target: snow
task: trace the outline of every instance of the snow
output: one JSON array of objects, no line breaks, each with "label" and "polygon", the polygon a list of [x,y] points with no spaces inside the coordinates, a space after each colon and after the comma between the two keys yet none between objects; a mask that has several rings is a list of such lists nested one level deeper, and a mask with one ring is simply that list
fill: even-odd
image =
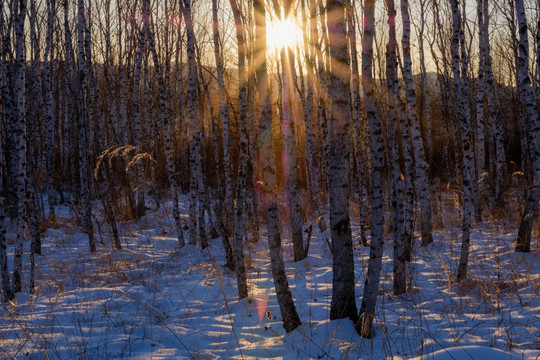
[{"label": "snow", "polygon": [[476,346],[463,346],[461,347],[453,347],[440,350],[428,355],[412,358],[416,360],[447,360],[464,359],[481,360],[498,360],[521,359],[522,357],[513,353],[488,347]]},{"label": "snow", "polygon": [[[119,224],[123,248],[114,252],[106,224],[95,214],[98,253],[90,254],[86,237],[77,226],[76,216],[66,207],[58,208],[58,227],[44,232],[43,255],[36,258],[36,296],[23,292],[10,304],[4,303],[0,309],[0,358],[31,359],[187,359],[191,358],[272,359],[314,358],[343,359],[540,359],[540,256],[535,244],[530,254],[513,253],[516,224],[508,220],[491,220],[473,227],[469,279],[461,284],[453,283],[460,247],[459,220],[455,210],[445,210],[435,233],[435,244],[418,249],[408,270],[412,276],[409,293],[398,297],[392,295],[392,243],[387,241],[375,322],[375,335],[371,340],[358,337],[349,319],[329,321],[332,276],[331,257],[325,237],[330,233],[314,233],[308,258],[298,263],[292,263],[292,246],[288,234],[284,234],[284,253],[289,284],[302,322],[301,326],[287,335],[283,329],[272,280],[266,241],[253,243],[249,240],[246,246],[250,298],[238,302],[235,274],[223,268],[225,258],[220,239],[213,239],[205,251],[192,244],[178,250],[169,207],[164,206],[158,211],[150,212],[137,223],[127,222]],[[356,298],[360,305],[370,249],[359,246],[360,231],[355,222],[353,228],[357,277]]]}]

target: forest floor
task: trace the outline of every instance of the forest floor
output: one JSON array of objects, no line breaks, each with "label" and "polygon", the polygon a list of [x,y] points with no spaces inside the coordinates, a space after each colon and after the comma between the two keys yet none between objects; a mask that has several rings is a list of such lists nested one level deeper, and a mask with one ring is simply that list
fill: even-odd
[{"label": "forest floor", "polygon": [[[535,240],[531,254],[513,252],[517,220],[515,215],[509,215],[504,219],[486,218],[484,222],[475,224],[472,237],[468,280],[458,284],[453,282],[459,257],[461,230],[458,210],[450,195],[444,200],[440,200],[435,218],[435,242],[425,248],[416,247],[414,258],[408,269],[410,277],[409,292],[401,297],[392,295],[392,242],[388,239],[385,249],[380,291],[374,322],[375,336],[371,339],[363,339],[356,334],[350,319],[328,321],[332,289],[332,262],[327,240],[330,231],[321,234],[314,231],[307,259],[297,263],[292,263],[292,245],[288,234],[284,234],[284,253],[289,282],[302,325],[288,335],[284,332],[272,281],[267,245],[261,223],[261,242],[247,244],[249,298],[238,302],[235,274],[223,268],[225,261],[220,239],[213,239],[205,251],[192,244],[178,250],[168,206],[150,212],[139,221],[119,224],[123,249],[114,251],[105,223],[97,220],[98,253],[90,254],[86,236],[80,232],[75,213],[66,207],[59,207],[57,224],[43,233],[42,255],[36,258],[36,292],[32,297],[25,290],[11,302],[0,306],[0,359],[199,359],[228,358],[245,359],[308,358],[341,359],[540,359],[540,251]],[[360,305],[370,249],[360,246],[357,222],[353,221],[357,304]],[[13,248],[10,244],[9,258],[11,263]],[[8,233],[11,244],[15,235]]]}]

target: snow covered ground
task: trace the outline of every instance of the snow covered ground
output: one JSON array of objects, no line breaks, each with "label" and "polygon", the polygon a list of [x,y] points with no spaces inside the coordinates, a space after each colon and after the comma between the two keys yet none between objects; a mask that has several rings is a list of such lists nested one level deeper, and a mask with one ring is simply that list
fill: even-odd
[{"label": "snow covered ground", "polygon": [[[235,275],[222,267],[225,262],[220,239],[213,239],[209,248],[203,251],[191,244],[178,251],[171,221],[164,214],[170,211],[163,206],[158,212],[151,212],[140,221],[120,224],[123,249],[114,252],[105,222],[95,227],[100,249],[96,254],[90,254],[86,238],[75,225],[75,216],[67,209],[60,209],[59,227],[44,232],[43,255],[37,257],[36,295],[31,297],[25,292],[0,309],[0,358],[33,359],[198,359],[228,358],[243,359],[308,358],[341,359],[540,359],[540,253],[535,242],[531,254],[513,253],[515,224],[506,220],[492,220],[475,226],[472,236],[469,279],[461,284],[453,284],[460,246],[460,230],[455,209],[439,217],[434,244],[424,249],[418,248],[409,270],[412,277],[409,294],[397,297],[392,295],[391,241],[387,243],[373,339],[363,339],[356,335],[350,320],[329,321],[332,276],[331,257],[325,237],[330,233],[314,234],[308,258],[298,263],[292,263],[292,246],[287,235],[284,240],[287,274],[298,311],[303,324],[289,335],[283,330],[272,281],[266,241],[247,244],[250,298],[238,302]],[[368,258],[368,248],[359,246],[359,228],[353,227],[357,278],[356,297],[360,305]]]}]

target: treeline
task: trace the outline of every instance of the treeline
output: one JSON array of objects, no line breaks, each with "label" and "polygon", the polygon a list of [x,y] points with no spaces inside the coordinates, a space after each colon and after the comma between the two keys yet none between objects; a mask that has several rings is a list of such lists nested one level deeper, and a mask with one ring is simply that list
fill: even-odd
[{"label": "treeline", "polygon": [[[170,0],[156,2],[117,0],[0,0],[0,267],[3,297],[9,299],[22,290],[24,240],[31,240],[28,291],[34,292],[34,255],[41,253],[41,230],[55,223],[55,206],[68,202],[75,210],[92,252],[99,250],[94,237],[93,214],[99,210],[110,228],[113,248],[122,248],[116,222],[141,218],[151,202],[156,207],[170,200],[178,245],[197,244],[205,249],[210,238],[221,236],[228,268],[237,273],[239,298],[249,296],[243,247],[246,239],[259,240],[259,224],[266,224],[275,285],[285,329],[290,332],[301,323],[288,287],[281,247],[282,225],[290,229],[296,262],[306,257],[314,224],[321,231],[330,228],[334,275],[330,318],[351,317],[361,335],[371,337],[385,239],[394,241],[394,293],[407,292],[406,263],[412,259],[415,220],[418,214],[422,246],[433,243],[432,201],[444,183],[461,192],[463,238],[457,280],[466,279],[471,225],[482,220],[482,212],[505,208],[505,195],[517,175],[528,188],[516,251],[530,251],[531,232],[540,194],[539,94],[540,4],[524,4],[524,0],[460,2],[456,0],[375,1],[303,0],[295,2]],[[371,254],[360,311],[356,307],[353,249],[349,205],[359,206],[362,245],[370,246]],[[292,47],[269,50],[266,35],[269,21],[293,17],[302,31],[303,40]],[[8,270],[6,230],[15,232],[12,274]],[[189,220],[180,217],[179,195],[188,195]],[[384,212],[391,212],[392,238],[384,234]]]}]

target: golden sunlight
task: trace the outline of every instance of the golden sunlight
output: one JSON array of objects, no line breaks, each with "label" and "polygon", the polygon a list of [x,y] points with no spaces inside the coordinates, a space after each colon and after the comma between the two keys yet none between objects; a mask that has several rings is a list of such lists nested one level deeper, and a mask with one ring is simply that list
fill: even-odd
[{"label": "golden sunlight", "polygon": [[297,43],[302,41],[302,30],[293,20],[289,19],[279,20],[275,22],[273,21],[269,22],[267,32],[267,40],[268,48],[275,48],[276,50],[280,50],[284,47],[294,47]]}]

